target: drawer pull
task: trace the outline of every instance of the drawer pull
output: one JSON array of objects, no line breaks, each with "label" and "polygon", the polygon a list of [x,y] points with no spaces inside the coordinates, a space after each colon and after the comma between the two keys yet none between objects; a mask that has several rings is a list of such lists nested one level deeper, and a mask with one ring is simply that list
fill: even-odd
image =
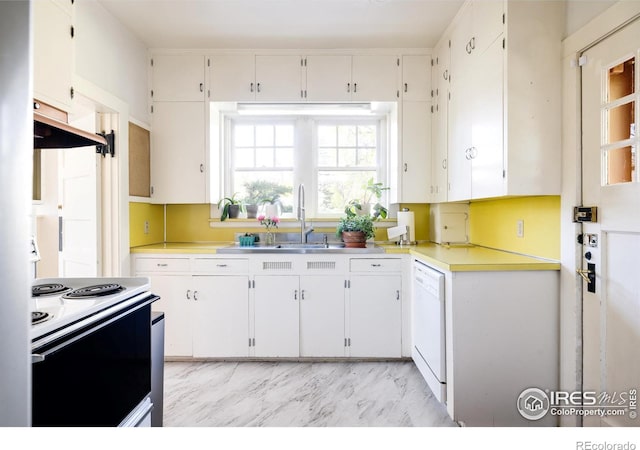
[{"label": "drawer pull", "polygon": [[222,268],[227,267],[227,264],[216,264],[217,267],[221,267]]},{"label": "drawer pull", "polygon": [[374,267],[381,267],[381,264],[377,263],[372,263],[371,266]]},{"label": "drawer pull", "polygon": [[168,267],[168,264],[166,263],[157,263],[157,267]]}]

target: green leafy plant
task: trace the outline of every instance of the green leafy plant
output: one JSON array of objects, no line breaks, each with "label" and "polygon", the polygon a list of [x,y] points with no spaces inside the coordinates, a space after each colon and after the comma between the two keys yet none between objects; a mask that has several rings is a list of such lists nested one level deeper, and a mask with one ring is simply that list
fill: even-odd
[{"label": "green leafy plant", "polygon": [[228,218],[234,218],[230,212],[232,206],[237,205],[239,210],[243,210],[243,204],[242,200],[236,199],[237,193],[235,193],[230,197],[225,197],[218,202],[217,205],[218,209],[221,210],[221,218],[220,216],[221,221],[225,221]]},{"label": "green leafy plant", "polygon": [[369,239],[375,236],[374,218],[369,215],[359,215],[355,214],[340,218],[336,230],[336,237],[342,237],[342,232],[360,231],[364,233],[365,239]]},{"label": "green leafy plant", "polygon": [[290,193],[292,188],[275,182],[260,179],[252,181],[246,182],[245,181],[244,186],[246,193],[244,200],[245,204],[254,204],[259,205],[265,203],[274,203],[279,200],[280,196]]},{"label": "green leafy plant", "polygon": [[[371,177],[363,187],[363,196],[359,199],[353,199],[348,202],[344,211],[348,218],[362,214],[363,206],[371,204],[373,197],[378,201],[373,205],[371,214],[375,221],[380,218],[386,218],[389,210],[380,203],[383,191],[391,189],[388,187],[384,187],[383,183],[379,182],[376,183]],[[367,210],[366,215],[370,214]]]}]

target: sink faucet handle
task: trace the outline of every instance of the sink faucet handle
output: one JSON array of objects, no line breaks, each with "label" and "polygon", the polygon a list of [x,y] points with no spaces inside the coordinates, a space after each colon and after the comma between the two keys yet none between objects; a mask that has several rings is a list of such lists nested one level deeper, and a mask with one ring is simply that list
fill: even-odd
[{"label": "sink faucet handle", "polygon": [[328,238],[327,234],[324,234],[323,237],[323,244],[326,245],[328,244]]}]

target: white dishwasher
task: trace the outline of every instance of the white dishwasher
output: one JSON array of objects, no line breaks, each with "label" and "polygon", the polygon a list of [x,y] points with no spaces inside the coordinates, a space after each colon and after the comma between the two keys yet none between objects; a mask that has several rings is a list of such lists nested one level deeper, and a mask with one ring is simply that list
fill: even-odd
[{"label": "white dishwasher", "polygon": [[414,260],[413,269],[413,293],[412,336],[413,340],[412,353],[412,358],[436,398],[442,403],[446,403],[446,375],[445,352],[445,307],[444,274],[433,269],[418,260]]}]

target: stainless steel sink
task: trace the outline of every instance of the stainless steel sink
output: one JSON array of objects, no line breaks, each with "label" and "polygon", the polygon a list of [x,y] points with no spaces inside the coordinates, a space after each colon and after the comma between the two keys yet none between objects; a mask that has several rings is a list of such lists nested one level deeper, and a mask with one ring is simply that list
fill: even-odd
[{"label": "stainless steel sink", "polygon": [[232,245],[227,247],[219,248],[216,253],[223,254],[240,254],[263,253],[294,254],[321,253],[335,253],[337,254],[346,253],[350,254],[355,253],[384,253],[384,249],[373,244],[369,244],[364,248],[346,248],[343,243],[324,244],[322,243],[280,243],[273,245],[262,245],[246,246]]}]

